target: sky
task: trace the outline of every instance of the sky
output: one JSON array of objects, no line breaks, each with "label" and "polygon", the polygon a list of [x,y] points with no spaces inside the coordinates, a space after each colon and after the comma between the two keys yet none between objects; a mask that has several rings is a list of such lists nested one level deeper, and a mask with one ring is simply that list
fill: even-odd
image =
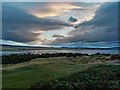
[{"label": "sky", "polygon": [[11,0],[13,1],[9,0],[0,0],[3,2],[119,2],[119,0],[68,0],[70,1],[66,0],[33,0],[35,1],[31,0]]},{"label": "sky", "polygon": [[[44,45],[69,45],[77,45],[81,43],[86,43],[90,45],[90,43],[97,44],[102,42],[102,44],[104,44],[110,42],[115,45],[117,41],[118,43],[118,3],[114,2],[3,2],[2,5],[2,38],[0,38],[0,42],[1,40],[3,44],[25,45],[39,45],[37,46]],[[74,18],[72,19],[78,19],[75,22],[70,20],[70,17]]]}]

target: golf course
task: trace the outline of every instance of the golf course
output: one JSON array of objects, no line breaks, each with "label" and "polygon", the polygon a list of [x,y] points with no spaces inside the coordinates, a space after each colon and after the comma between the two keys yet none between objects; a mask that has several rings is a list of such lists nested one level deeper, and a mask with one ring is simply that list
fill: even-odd
[{"label": "golf course", "polygon": [[[91,55],[81,54],[74,54],[74,56],[65,56],[71,54],[64,54],[58,57],[54,56],[50,57],[52,54],[48,54],[49,56],[45,58],[39,56],[39,58],[35,58],[28,61],[18,63],[14,64],[3,64],[2,68],[3,72],[3,84],[2,82],[3,89],[22,88],[27,89],[31,88],[29,89],[39,88],[39,90],[43,90],[43,88],[46,90],[57,90],[57,88],[62,88],[58,90],[67,90],[69,89],[67,88],[74,87],[70,89],[73,90],[77,87],[78,87],[78,90],[81,88],[87,88],[88,85],[91,85],[91,88],[95,88],[95,87],[99,88],[103,88],[106,84],[106,88],[116,88],[120,89],[119,87],[120,83],[119,84],[120,80],[119,76],[120,74],[120,66],[119,55],[99,54],[100,53]],[[76,83],[77,85],[76,87],[73,83]],[[49,84],[53,83],[52,84],[52,85]],[[57,79],[57,83],[56,81]]]}]

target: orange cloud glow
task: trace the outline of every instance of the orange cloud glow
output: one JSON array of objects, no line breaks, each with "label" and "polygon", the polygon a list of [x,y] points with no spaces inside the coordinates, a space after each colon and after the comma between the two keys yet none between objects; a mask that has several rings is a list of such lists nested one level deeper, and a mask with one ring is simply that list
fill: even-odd
[{"label": "orange cloud glow", "polygon": [[43,8],[39,7],[35,8],[30,10],[28,10],[28,12],[37,17],[43,18],[48,17],[58,16],[65,12],[67,12],[73,9],[78,9],[81,7],[77,6],[71,4],[73,3],[46,3],[48,4],[44,6],[46,7],[41,7]]}]

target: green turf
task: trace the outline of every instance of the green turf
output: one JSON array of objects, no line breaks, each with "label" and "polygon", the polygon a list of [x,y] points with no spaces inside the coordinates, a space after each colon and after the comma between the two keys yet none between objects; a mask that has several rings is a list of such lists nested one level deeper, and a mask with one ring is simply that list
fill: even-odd
[{"label": "green turf", "polygon": [[[71,61],[66,60],[66,58],[62,57],[55,57],[57,58],[41,59],[35,59],[31,61],[27,62],[14,65],[10,65],[6,66],[6,65],[2,68],[5,68],[5,70],[3,70],[3,88],[27,88],[34,83],[40,80],[44,80],[44,81],[58,78],[62,77],[71,73],[74,73],[78,71],[82,70],[88,66],[89,65],[83,65],[75,63]],[[20,66],[22,67],[19,67]]]}]

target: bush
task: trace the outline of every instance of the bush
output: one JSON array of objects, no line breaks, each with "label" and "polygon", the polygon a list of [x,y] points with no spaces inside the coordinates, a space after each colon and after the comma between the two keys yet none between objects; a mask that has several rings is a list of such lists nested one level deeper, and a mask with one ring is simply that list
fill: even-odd
[{"label": "bush", "polygon": [[90,68],[84,71],[76,73],[72,75],[59,79],[53,80],[54,81],[44,82],[38,82],[36,83],[30,87],[30,90],[35,90],[33,89],[38,90],[89,90],[87,89],[92,90],[96,90],[100,89],[109,90],[115,90],[119,89],[120,90],[120,66],[110,65],[97,65],[95,66]]}]

